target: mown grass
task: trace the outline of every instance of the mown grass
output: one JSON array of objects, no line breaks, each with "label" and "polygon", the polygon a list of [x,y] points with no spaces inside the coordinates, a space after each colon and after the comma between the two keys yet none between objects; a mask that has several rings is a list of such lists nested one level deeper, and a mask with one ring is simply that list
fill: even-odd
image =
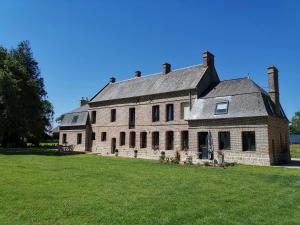
[{"label": "mown grass", "polygon": [[300,158],[300,144],[294,144],[290,146],[291,148],[291,157],[294,158]]},{"label": "mown grass", "polygon": [[267,224],[298,225],[300,220],[300,170],[268,167],[246,166],[239,165],[226,168],[210,168],[162,164],[156,161],[151,161],[135,159],[113,158],[88,155],[58,155],[48,149],[44,156],[37,150],[29,151],[25,154],[20,151],[15,152],[2,150],[0,156],[0,224],[44,225],[97,224],[173,224],[187,225],[200,224]]}]

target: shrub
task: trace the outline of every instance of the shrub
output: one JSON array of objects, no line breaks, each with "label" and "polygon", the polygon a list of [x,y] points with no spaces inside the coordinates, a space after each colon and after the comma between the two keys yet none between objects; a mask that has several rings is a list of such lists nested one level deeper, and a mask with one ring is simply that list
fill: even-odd
[{"label": "shrub", "polygon": [[160,157],[159,158],[160,162],[164,162],[166,158],[165,153],[166,152],[162,151]]},{"label": "shrub", "polygon": [[193,157],[191,156],[187,156],[186,161],[187,166],[188,165],[192,165],[193,163]]}]

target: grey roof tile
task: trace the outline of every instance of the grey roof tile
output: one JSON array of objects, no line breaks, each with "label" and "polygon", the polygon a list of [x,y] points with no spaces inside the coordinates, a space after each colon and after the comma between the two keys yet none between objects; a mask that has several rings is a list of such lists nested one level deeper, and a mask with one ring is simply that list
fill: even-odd
[{"label": "grey roof tile", "polygon": [[128,98],[149,95],[165,93],[191,89],[195,88],[203,76],[207,68],[201,65],[198,65],[190,67],[181,69],[173,71],[165,75],[161,74],[152,75],[148,76],[144,76],[128,80],[109,84],[100,91],[97,95],[92,98],[90,102],[108,101],[109,100]]}]

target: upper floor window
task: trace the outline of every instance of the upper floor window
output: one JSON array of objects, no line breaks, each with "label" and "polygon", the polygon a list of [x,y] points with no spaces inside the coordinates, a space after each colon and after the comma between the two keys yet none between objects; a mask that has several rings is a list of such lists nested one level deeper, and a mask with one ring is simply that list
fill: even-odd
[{"label": "upper floor window", "polygon": [[219,149],[222,150],[230,150],[230,132],[220,132],[218,133],[219,143]]},{"label": "upper floor window", "polygon": [[81,144],[82,142],[82,133],[78,133],[77,136],[77,144]]},{"label": "upper floor window", "polygon": [[96,111],[92,111],[91,114],[91,123],[94,124],[96,123]]},{"label": "upper floor window", "polygon": [[156,105],[152,107],[152,122],[156,122],[159,121],[160,111],[159,112],[159,107],[160,106]]},{"label": "upper floor window", "polygon": [[215,114],[227,114],[228,112],[228,105],[229,105],[228,101],[220,101],[222,102],[218,102],[216,103]]},{"label": "upper floor window", "polygon": [[254,131],[248,131],[246,132],[242,132],[242,137],[243,151],[254,151],[256,150],[256,146],[255,133]]},{"label": "upper floor window", "polygon": [[189,102],[184,102],[182,103],[181,104],[181,119],[187,120],[190,112],[190,109]]},{"label": "upper floor window", "polygon": [[107,140],[107,133],[106,132],[102,132],[101,135],[101,141],[103,142]]},{"label": "upper floor window", "polygon": [[131,129],[135,128],[135,108],[130,108],[129,111],[129,128]]},{"label": "upper floor window", "polygon": [[111,122],[115,122],[116,120],[116,109],[111,109]]},{"label": "upper floor window", "polygon": [[166,107],[166,121],[170,121],[174,120],[174,105],[172,104],[167,104]]}]

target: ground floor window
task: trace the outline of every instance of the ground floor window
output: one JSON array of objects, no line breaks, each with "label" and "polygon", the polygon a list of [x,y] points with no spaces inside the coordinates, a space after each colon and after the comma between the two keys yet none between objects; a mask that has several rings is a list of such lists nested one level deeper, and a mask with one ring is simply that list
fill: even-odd
[{"label": "ground floor window", "polygon": [[166,134],[166,150],[173,150],[174,148],[174,132],[172,131],[167,131]]},{"label": "ground floor window", "polygon": [[243,147],[243,151],[254,151],[256,150],[256,146],[255,133],[254,131],[249,131],[245,132],[242,132],[242,139]]},{"label": "ground floor window", "polygon": [[120,146],[126,145],[125,144],[126,135],[125,132],[120,132]]},{"label": "ground floor window", "polygon": [[135,148],[136,144],[136,133],[134,132],[130,132],[129,143],[129,147],[131,148]]},{"label": "ground floor window", "polygon": [[230,132],[220,132],[218,133],[219,145],[219,149],[222,150],[230,150]]},{"label": "ground floor window", "polygon": [[106,132],[102,132],[101,135],[101,141],[103,142],[107,140],[107,133]]},{"label": "ground floor window", "polygon": [[153,132],[152,135],[152,149],[157,150],[159,149],[159,132]]},{"label": "ground floor window", "polygon": [[91,140],[95,140],[96,139],[95,136],[95,132],[92,132]]},{"label": "ground floor window", "polygon": [[147,148],[147,132],[141,132],[140,135],[140,148]]},{"label": "ground floor window", "polygon": [[181,149],[184,150],[188,150],[189,148],[189,135],[188,131],[182,131],[181,134]]},{"label": "ground floor window", "polygon": [[77,136],[77,144],[81,144],[82,142],[82,133],[78,133]]},{"label": "ground floor window", "polygon": [[63,134],[63,138],[61,139],[63,139],[62,141],[65,145],[67,142],[67,134]]}]

